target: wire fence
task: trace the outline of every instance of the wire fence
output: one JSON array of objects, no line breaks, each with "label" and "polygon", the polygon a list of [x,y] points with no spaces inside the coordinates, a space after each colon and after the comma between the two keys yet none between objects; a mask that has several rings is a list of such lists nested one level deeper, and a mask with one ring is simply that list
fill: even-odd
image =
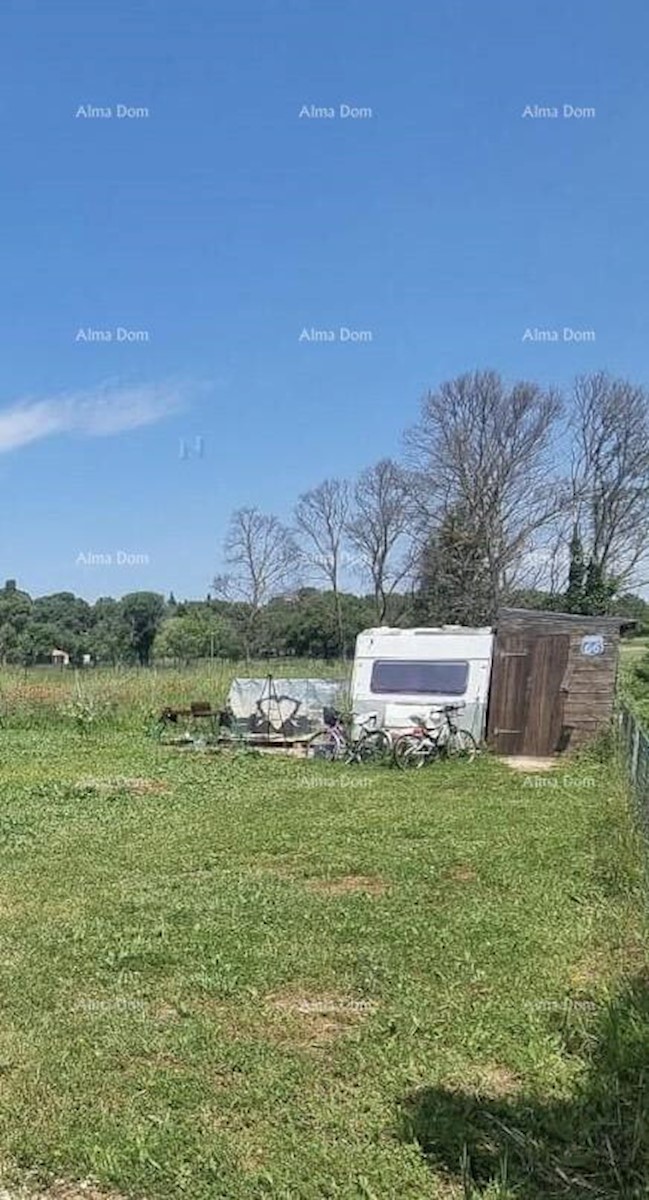
[{"label": "wire fence", "polygon": [[649,836],[649,732],[645,729],[636,715],[625,706],[621,706],[619,713],[619,736],[622,753],[636,801],[640,818],[645,831]]}]

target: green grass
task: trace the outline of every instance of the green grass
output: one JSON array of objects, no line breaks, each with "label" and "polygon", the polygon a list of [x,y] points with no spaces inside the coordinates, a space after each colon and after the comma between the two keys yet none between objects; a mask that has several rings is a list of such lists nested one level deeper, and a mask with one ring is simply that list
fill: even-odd
[{"label": "green grass", "polygon": [[646,639],[635,639],[622,645],[620,680],[620,688],[623,699],[627,702],[645,724],[649,726],[649,644]]},{"label": "green grass", "polygon": [[631,638],[623,639],[621,643],[621,656],[623,662],[636,661],[641,658],[649,652],[649,638],[643,637]]},{"label": "green grass", "polygon": [[461,1196],[535,1200],[548,1196],[645,1197],[648,1148],[643,1078],[649,1045],[641,851],[629,822],[625,792],[613,766],[583,759],[539,783],[491,760],[411,774],[246,755],[232,757],[173,751],[144,738],[136,721],[129,729],[6,728],[0,732],[0,1166],[7,1182],[91,1179],[123,1196],[195,1200],[321,1200],[385,1200]]}]

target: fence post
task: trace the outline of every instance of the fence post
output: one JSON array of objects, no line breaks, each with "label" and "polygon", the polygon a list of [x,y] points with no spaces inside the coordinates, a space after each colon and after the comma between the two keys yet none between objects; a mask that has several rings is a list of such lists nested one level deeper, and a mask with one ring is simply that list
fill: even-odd
[{"label": "fence post", "polygon": [[626,767],[636,801],[639,805],[644,825],[649,817],[649,734],[643,728],[638,719],[630,709],[623,705],[620,712],[620,743]]},{"label": "fence post", "polygon": [[634,720],[633,729],[633,741],[631,754],[630,769],[631,778],[635,786],[637,781],[638,769],[638,763],[640,743],[640,727]]}]

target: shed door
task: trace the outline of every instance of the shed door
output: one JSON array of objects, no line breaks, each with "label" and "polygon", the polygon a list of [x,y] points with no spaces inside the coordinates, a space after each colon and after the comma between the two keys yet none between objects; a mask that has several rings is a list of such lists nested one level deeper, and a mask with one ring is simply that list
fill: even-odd
[{"label": "shed door", "polygon": [[555,753],[560,745],[563,726],[564,695],[561,690],[569,655],[570,639],[568,634],[508,634],[497,637],[496,642],[489,707],[488,738],[495,752],[506,755],[546,756]]}]

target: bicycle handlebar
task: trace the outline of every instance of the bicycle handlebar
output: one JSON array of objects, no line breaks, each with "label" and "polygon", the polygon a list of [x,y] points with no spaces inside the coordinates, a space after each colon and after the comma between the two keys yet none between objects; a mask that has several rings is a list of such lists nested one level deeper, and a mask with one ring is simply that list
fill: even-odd
[{"label": "bicycle handlebar", "polygon": [[375,724],[378,718],[378,712],[369,712],[371,713],[362,714],[355,717],[356,724],[362,727],[372,723]]},{"label": "bicycle handlebar", "polygon": [[466,701],[460,701],[449,704],[443,704],[431,706],[428,710],[427,716],[420,713],[411,714],[411,720],[418,723],[425,724],[427,718],[448,714],[462,710],[466,705]]}]

